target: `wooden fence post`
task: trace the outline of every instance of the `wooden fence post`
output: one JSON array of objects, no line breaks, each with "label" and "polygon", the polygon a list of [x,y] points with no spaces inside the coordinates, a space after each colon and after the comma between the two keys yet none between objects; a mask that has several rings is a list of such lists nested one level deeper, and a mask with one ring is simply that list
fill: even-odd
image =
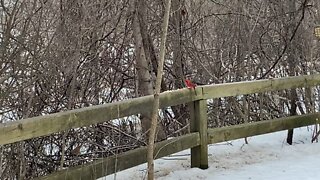
[{"label": "wooden fence post", "polygon": [[191,149],[191,167],[197,167],[203,169],[207,169],[208,167],[208,157],[207,136],[207,101],[205,100],[200,100],[189,103],[190,111],[190,131],[193,132],[199,132],[200,138],[200,145]]}]

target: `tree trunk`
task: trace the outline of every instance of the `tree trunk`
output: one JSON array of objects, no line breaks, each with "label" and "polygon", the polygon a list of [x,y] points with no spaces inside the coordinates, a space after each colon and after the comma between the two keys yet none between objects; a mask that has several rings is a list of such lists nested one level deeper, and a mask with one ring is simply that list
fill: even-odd
[{"label": "tree trunk", "polygon": [[[172,2],[172,10],[173,14],[172,19],[174,32],[172,38],[173,60],[173,78],[175,88],[178,89],[185,87],[184,82],[185,79],[183,71],[183,66],[184,68],[183,62],[182,35],[182,15],[184,11],[183,10],[183,2],[180,0],[176,0]],[[182,105],[171,107],[175,116],[175,119],[180,123],[182,127],[177,126],[176,128],[175,126],[175,131],[177,131],[182,128],[188,124],[188,121],[187,106],[183,105]],[[186,127],[184,131],[178,131],[183,134],[187,132],[188,130]]]},{"label": "tree trunk", "polygon": [[[145,19],[146,13],[145,0],[138,0],[135,2],[134,9],[135,9],[134,14],[133,26],[135,47],[136,61],[136,68],[138,79],[138,92],[139,96],[144,96],[153,94],[152,72],[151,63],[152,49],[150,48],[152,43],[148,38],[147,29]],[[151,113],[146,113],[141,115],[141,121],[142,131],[145,135],[149,131],[151,124]],[[157,138],[160,139],[165,139],[165,134],[161,125],[158,129],[159,132]]]},{"label": "tree trunk", "polygon": [[154,95],[154,100],[152,113],[151,126],[149,136],[147,157],[148,165],[148,180],[153,180],[154,178],[154,143],[156,134],[158,114],[159,104],[159,96],[161,88],[161,83],[163,71],[164,62],[165,54],[165,45],[167,33],[169,17],[170,8],[171,4],[171,0],[167,0],[166,5],[164,19],[162,26],[162,32],[160,50],[160,61],[158,64],[158,66],[155,90]]},{"label": "tree trunk", "polygon": [[[297,64],[296,62],[295,51],[295,40],[291,40],[293,41],[289,44],[289,56],[288,60],[289,70],[289,74],[290,76],[294,76],[295,74],[295,68]],[[291,89],[290,92],[290,114],[291,116],[296,115],[296,110],[297,106],[296,101],[298,100],[297,97],[297,93],[295,89]],[[296,14],[292,13],[290,14],[290,18],[292,22],[290,25],[288,30],[290,35],[293,34],[295,21],[294,22],[295,15]],[[287,135],[287,143],[291,145],[292,145],[293,139],[293,134],[294,130],[293,129],[289,129]],[[289,2],[289,8],[291,12],[295,12],[296,10],[295,3],[296,5],[296,0],[293,0]]]},{"label": "tree trunk", "polygon": [[[144,11],[145,9],[146,8],[142,7],[139,6],[144,4],[142,3],[137,2],[135,8],[133,24],[133,31],[135,47],[136,62],[136,66],[135,66],[137,74],[138,80],[138,95],[141,96],[149,95],[153,93],[153,89],[152,80],[150,72],[149,64],[146,58],[142,42],[142,40],[138,18],[138,12],[136,11]],[[141,120],[142,132],[146,132],[149,129],[150,125],[150,114],[142,114],[141,116]]]},{"label": "tree trunk", "polygon": [[173,57],[174,77],[174,82],[175,86],[177,89],[185,87],[184,86],[184,77],[183,73],[182,54],[182,27],[182,14],[181,16],[182,5],[181,0],[176,0],[172,2],[173,20],[174,29],[174,33],[172,41],[173,51]]}]

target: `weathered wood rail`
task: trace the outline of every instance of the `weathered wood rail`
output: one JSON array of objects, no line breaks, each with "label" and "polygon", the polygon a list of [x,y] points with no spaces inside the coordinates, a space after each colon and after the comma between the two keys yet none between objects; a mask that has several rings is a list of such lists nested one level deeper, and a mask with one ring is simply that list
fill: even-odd
[{"label": "weathered wood rail", "polygon": [[[310,125],[319,123],[320,113],[315,113],[244,124],[220,128],[207,129],[207,99],[273,91],[294,88],[315,86],[320,84],[320,74],[313,75],[290,77],[274,79],[252,81],[200,86],[196,88],[196,93],[188,89],[183,89],[161,93],[160,98],[160,108],[187,103],[190,107],[191,117],[190,127],[191,133],[172,139],[156,143],[156,158],[158,158],[191,148],[191,166],[204,169],[208,167],[208,158],[207,145],[214,143],[246,137],[268,133]],[[12,143],[33,138],[44,136],[74,128],[87,126],[115,119],[137,114],[151,111],[153,100],[152,95],[119,102],[68,111],[11,122],[0,124],[0,145]],[[121,154],[94,161],[94,162],[79,166],[74,167],[59,171],[44,177],[40,177],[40,179],[94,179],[126,169],[146,162],[146,147],[142,147]]]}]

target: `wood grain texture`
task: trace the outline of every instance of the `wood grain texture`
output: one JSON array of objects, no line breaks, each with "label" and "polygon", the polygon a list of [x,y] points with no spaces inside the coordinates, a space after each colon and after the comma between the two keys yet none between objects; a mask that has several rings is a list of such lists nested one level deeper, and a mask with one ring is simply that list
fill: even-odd
[{"label": "wood grain texture", "polygon": [[263,80],[249,81],[230,83],[211,85],[201,86],[203,89],[203,93],[204,99],[210,99],[224,97],[241,95],[248,94],[263,92],[281,90],[293,88],[314,86],[320,84],[320,73],[315,75],[311,75],[299,76],[271,79]]},{"label": "wood grain texture", "polygon": [[296,116],[292,116],[288,117],[262,121],[244,124],[225,127],[219,128],[214,128],[208,129],[208,144],[212,144],[241,138],[270,133],[290,129],[316,124],[320,123],[320,113],[314,113],[312,114],[300,115]]},{"label": "wood grain texture", "polygon": [[[48,115],[29,118],[7,123],[0,123],[0,145],[7,144],[37,137],[48,135],[70,129],[72,128],[83,127],[115,119],[146,112],[152,111],[153,95],[113,103],[83,108],[69,111],[56,113]],[[186,89],[165,92],[160,94],[160,108],[181,104],[202,98],[200,95],[195,96],[193,91]],[[200,89],[198,89],[199,93]]]},{"label": "wood grain texture", "polygon": [[202,169],[207,169],[208,167],[208,152],[207,141],[208,143],[207,136],[207,118],[208,120],[207,113],[207,101],[205,100],[200,100],[192,103],[191,102],[189,106],[191,110],[190,113],[191,120],[190,124],[190,128],[191,132],[199,132],[200,136],[200,145],[191,149],[191,167],[198,167]]}]

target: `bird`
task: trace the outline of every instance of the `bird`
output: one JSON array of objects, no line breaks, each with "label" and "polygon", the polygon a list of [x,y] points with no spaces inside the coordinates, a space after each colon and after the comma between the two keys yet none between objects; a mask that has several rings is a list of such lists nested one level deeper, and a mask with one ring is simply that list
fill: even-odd
[{"label": "bird", "polygon": [[190,79],[185,79],[185,83],[188,89],[195,89],[195,88],[197,85],[193,83],[192,82]]},{"label": "bird", "polygon": [[82,145],[82,144],[78,145],[77,147],[72,150],[71,150],[70,154],[74,156],[79,156],[81,154],[81,150],[80,152]]}]

